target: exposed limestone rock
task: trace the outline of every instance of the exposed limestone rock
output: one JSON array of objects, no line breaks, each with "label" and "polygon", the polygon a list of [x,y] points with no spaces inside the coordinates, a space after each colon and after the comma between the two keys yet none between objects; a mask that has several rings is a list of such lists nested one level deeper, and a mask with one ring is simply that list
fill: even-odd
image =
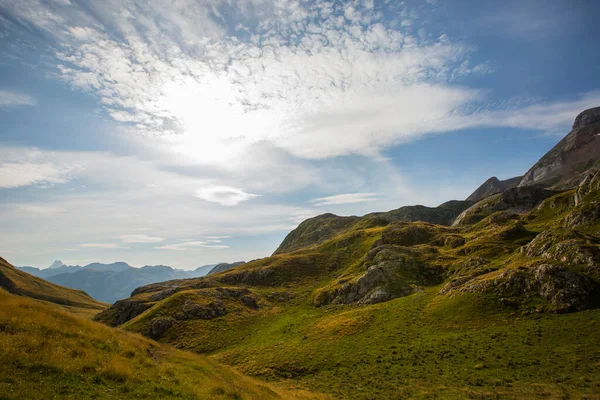
[{"label": "exposed limestone rock", "polygon": [[532,186],[527,187],[517,187],[507,190],[502,193],[487,198],[477,203],[460,214],[456,219],[452,226],[456,226],[474,224],[480,221],[486,217],[498,211],[505,211],[510,214],[518,214],[527,212],[539,205],[543,200],[557,193],[538,187]]},{"label": "exposed limestone rock", "polygon": [[586,276],[570,271],[562,265],[544,264],[528,268],[521,268],[504,270],[491,278],[487,276],[469,281],[456,289],[447,291],[447,293],[451,293],[455,290],[462,292],[493,294],[502,298],[506,303],[523,304],[536,298],[540,298],[549,302],[548,311],[559,312],[577,311],[585,308],[588,302],[593,289],[592,282]]},{"label": "exposed limestone rock", "polygon": [[575,194],[574,198],[575,202],[575,206],[578,206],[582,201],[584,197],[595,191],[600,191],[600,170],[592,174],[587,175],[582,181],[577,188]]},{"label": "exposed limestone rock", "polygon": [[382,245],[370,250],[364,259],[365,265],[370,265],[365,273],[357,279],[351,281],[339,280],[339,285],[331,290],[321,292],[315,302],[318,306],[328,304],[372,304],[387,301],[395,298],[409,295],[425,286],[441,283],[443,271],[441,267],[427,265],[413,258],[414,253],[410,248],[394,245]]},{"label": "exposed limestone rock", "polygon": [[111,313],[111,317],[106,323],[112,326],[118,326],[132,319],[141,314],[152,306],[152,303],[148,303],[142,300],[131,298],[118,301],[109,309],[100,314],[98,317],[101,317],[105,313]]},{"label": "exposed limestone rock", "polygon": [[174,325],[175,320],[171,318],[161,318],[163,317],[154,319],[151,323],[149,336],[154,339],[158,339],[162,337],[170,327]]},{"label": "exposed limestone rock", "polygon": [[160,301],[178,292],[180,288],[176,287],[170,288],[153,294],[148,297],[149,302],[150,301]]},{"label": "exposed limestone rock", "polygon": [[519,177],[515,177],[501,181],[496,177],[491,177],[472,193],[466,200],[470,201],[477,202],[485,198],[495,194],[500,193],[506,190],[511,188],[516,187],[522,178],[522,176],[517,176]]},{"label": "exposed limestone rock", "polygon": [[548,187],[568,180],[572,180],[572,184],[576,185],[578,181],[571,179],[578,177],[583,178],[582,173],[600,160],[600,117],[600,106],[583,112],[576,117],[572,131],[538,161],[524,176],[518,186],[541,185]]},{"label": "exposed limestone rock", "polygon": [[224,303],[218,300],[205,305],[201,305],[188,300],[183,305],[180,312],[179,312],[174,316],[180,320],[189,320],[200,319],[207,320],[216,318],[227,314]]},{"label": "exposed limestone rock", "polygon": [[540,257],[545,259],[558,261],[565,264],[576,265],[585,265],[590,269],[595,270],[599,268],[600,264],[600,247],[588,244],[584,239],[574,232],[570,231],[565,231],[549,230],[543,232],[520,250],[528,257]]},{"label": "exposed limestone rock", "polygon": [[595,107],[582,112],[576,117],[572,128],[573,130],[581,128],[587,126],[596,124],[600,124],[600,107]]}]

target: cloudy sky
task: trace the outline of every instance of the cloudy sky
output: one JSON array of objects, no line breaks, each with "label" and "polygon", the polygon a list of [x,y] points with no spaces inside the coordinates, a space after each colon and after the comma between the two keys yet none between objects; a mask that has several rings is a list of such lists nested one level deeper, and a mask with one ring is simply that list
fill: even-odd
[{"label": "cloudy sky", "polygon": [[596,22],[600,6],[595,0],[496,1],[414,0],[299,1],[295,0],[0,0],[0,255],[18,265],[48,266],[56,258],[72,264],[124,260],[135,266],[163,264],[186,269],[221,261],[247,260],[271,254],[286,234],[305,218],[327,212],[348,215],[387,210],[410,204],[436,205],[451,199],[463,199],[490,175],[506,178],[521,174],[568,132],[576,113],[600,103],[600,55]]}]

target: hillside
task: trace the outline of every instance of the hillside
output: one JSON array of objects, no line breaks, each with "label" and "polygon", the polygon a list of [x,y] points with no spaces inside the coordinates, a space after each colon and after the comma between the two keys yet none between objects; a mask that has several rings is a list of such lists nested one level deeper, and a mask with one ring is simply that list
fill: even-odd
[{"label": "hillside", "polygon": [[500,180],[496,177],[491,177],[472,193],[466,200],[470,201],[477,202],[483,199],[492,195],[500,193],[506,190],[517,186],[523,177],[520,176],[504,180]]},{"label": "hillside", "polygon": [[179,351],[132,334],[109,328],[60,310],[55,306],[43,304],[29,298],[14,296],[0,289],[0,352],[2,359],[0,366],[0,397],[7,400],[70,399],[208,399],[309,399],[326,398],[297,391],[291,392],[244,376],[208,358]]},{"label": "hillside", "polygon": [[386,212],[379,212],[368,214],[363,217],[352,216],[348,217],[338,216],[330,213],[321,215],[305,220],[295,229],[288,234],[273,255],[283,254],[323,242],[347,231],[353,227],[362,225],[397,222],[426,222],[443,225],[450,225],[459,214],[475,202],[469,201],[450,201],[435,207],[427,207],[422,205],[406,206]]},{"label": "hillside", "polygon": [[561,188],[554,180],[552,189],[531,185],[513,187],[477,202],[453,202],[425,211],[437,218],[444,206],[446,224],[402,220],[419,206],[359,217],[339,217],[329,214],[307,220],[287,237],[274,255],[204,278],[157,283],[136,289],[130,299],[122,300],[98,315],[97,320],[189,350],[206,353],[251,375],[292,382],[345,399],[400,398],[599,398],[600,380],[597,332],[600,326],[600,173],[592,168],[571,188]]},{"label": "hillside", "polygon": [[542,185],[547,187],[568,181],[573,178],[580,178],[570,182],[576,185],[585,174],[588,169],[600,161],[600,106],[582,112],[576,118],[570,133],[566,136],[527,171],[518,186]]},{"label": "hillside", "polygon": [[206,275],[215,265],[202,266],[192,271],[181,270],[162,265],[150,266],[135,268],[124,262],[118,262],[109,264],[93,263],[83,266],[67,266],[56,260],[49,268],[42,269],[30,267],[16,267],[17,269],[32,275],[40,277],[50,282],[63,286],[84,291],[97,300],[110,303],[130,296],[133,290],[137,287],[161,281],[199,277]]},{"label": "hillside", "polygon": [[226,263],[220,263],[214,266],[206,275],[209,275],[225,271],[236,267],[245,264],[245,262],[243,261],[238,261],[240,262]]},{"label": "hillside", "polygon": [[70,308],[81,309],[82,312],[93,314],[105,308],[106,304],[100,302],[93,299],[84,292],[57,285],[18,270],[4,259],[0,258],[0,288],[2,288],[10,293],[46,301],[64,306]]}]

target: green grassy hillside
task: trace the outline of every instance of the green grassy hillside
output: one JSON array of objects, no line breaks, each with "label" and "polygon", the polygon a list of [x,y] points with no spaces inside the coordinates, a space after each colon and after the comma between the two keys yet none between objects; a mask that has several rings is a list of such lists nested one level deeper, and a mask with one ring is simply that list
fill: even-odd
[{"label": "green grassy hillside", "polygon": [[344,399],[413,398],[600,398],[600,353],[598,349],[600,260],[600,172],[572,191],[554,192],[520,189],[485,199],[469,209],[467,218],[454,227],[420,222],[391,222],[376,215],[365,217],[327,240],[294,251],[262,259],[210,277],[159,283],[136,289],[132,298],[124,300],[98,315],[98,320],[186,349],[210,355],[250,375],[297,384]]},{"label": "green grassy hillside", "polygon": [[41,300],[60,305],[72,312],[75,312],[92,316],[109,305],[95,300],[82,291],[68,288],[54,284],[16,269],[4,259],[0,257],[0,287],[11,293]]},{"label": "green grassy hillside", "polygon": [[294,392],[256,381],[204,357],[176,350],[136,335],[113,329],[66,312],[58,307],[27,298],[10,294],[0,288],[0,352],[2,361],[0,365],[0,399],[126,399],[307,399],[326,398],[296,390]]}]

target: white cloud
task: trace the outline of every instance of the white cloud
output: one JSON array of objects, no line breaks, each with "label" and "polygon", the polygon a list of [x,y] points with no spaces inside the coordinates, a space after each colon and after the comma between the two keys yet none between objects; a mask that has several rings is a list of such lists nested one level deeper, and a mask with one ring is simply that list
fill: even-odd
[{"label": "white cloud", "polygon": [[[487,104],[484,91],[455,84],[455,77],[492,71],[495,66],[488,63],[474,65],[469,58],[473,48],[452,40],[447,34],[439,33],[434,40],[412,27],[416,15],[404,5],[392,6],[370,2],[343,3],[328,1],[306,2],[295,0],[181,1],[166,7],[159,1],[147,1],[142,8],[133,0],[57,8],[31,0],[5,5],[15,17],[41,29],[54,39],[58,76],[77,89],[93,93],[110,116],[131,132],[138,133],[137,143],[180,163],[193,163],[228,168],[239,181],[243,181],[240,171],[258,169],[265,179],[254,179],[252,186],[269,185],[268,191],[289,186],[286,179],[299,186],[315,183],[307,166],[297,161],[274,159],[275,148],[302,159],[321,159],[350,154],[377,156],[382,149],[428,134],[488,126],[505,126],[541,130],[561,128],[577,100],[554,112],[532,106],[516,105],[503,109]],[[274,149],[253,158],[255,146],[267,143]],[[229,193],[233,203],[248,199],[246,192]],[[264,173],[277,164],[279,174]]]},{"label": "white cloud", "polygon": [[318,198],[309,201],[316,206],[324,206],[346,204],[350,204],[375,201],[378,199],[378,193],[351,193],[347,194],[342,194]]},{"label": "white cloud", "polygon": [[31,96],[21,93],[14,92],[5,90],[0,90],[0,108],[5,107],[30,106],[37,104],[37,100]]},{"label": "white cloud", "polygon": [[109,243],[86,243],[78,245],[82,248],[95,249],[128,249],[128,247],[124,247],[117,244]]},{"label": "white cloud", "polygon": [[195,197],[211,203],[216,203],[227,206],[233,206],[249,200],[258,196],[258,195],[246,193],[243,190],[231,187],[214,185],[207,185],[207,186],[196,190]]},{"label": "white cloud", "polygon": [[60,166],[50,163],[9,162],[8,162],[0,163],[0,188],[13,188],[32,185],[36,184],[40,185],[57,184],[63,184],[69,182],[69,173],[74,169],[70,167]]},{"label": "white cloud", "polygon": [[122,241],[120,242],[127,243],[157,243],[165,240],[163,238],[144,235],[119,235],[121,236],[116,237]]},{"label": "white cloud", "polygon": [[168,250],[183,251],[198,248],[205,248],[226,249],[230,246],[222,245],[212,245],[208,242],[202,241],[189,241],[191,242],[186,242],[175,244],[157,247],[154,248],[159,249]]}]

